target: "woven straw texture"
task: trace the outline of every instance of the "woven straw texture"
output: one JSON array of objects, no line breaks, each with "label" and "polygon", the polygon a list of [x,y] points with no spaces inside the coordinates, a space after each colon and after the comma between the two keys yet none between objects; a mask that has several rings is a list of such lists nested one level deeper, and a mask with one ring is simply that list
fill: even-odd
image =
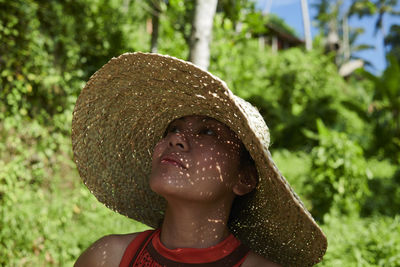
[{"label": "woven straw texture", "polygon": [[216,119],[225,124],[239,136],[255,161],[259,176],[259,183],[255,191],[243,197],[236,199],[231,214],[229,227],[233,234],[256,253],[285,266],[311,266],[322,260],[327,247],[327,241],[325,236],[277,168],[271,158],[268,148],[270,139],[268,128],[257,109],[231,92],[223,81],[190,63],[168,56],[143,53],[127,53],[111,60],[93,75],[80,94],[73,113],[72,130],[72,142],[75,161],[82,179],[97,199],[111,209],[154,228],[159,227],[163,217],[166,202],[151,190],[148,184],[148,178],[151,171],[151,157],[154,146],[161,138],[168,124],[174,119],[189,115],[205,115]]}]

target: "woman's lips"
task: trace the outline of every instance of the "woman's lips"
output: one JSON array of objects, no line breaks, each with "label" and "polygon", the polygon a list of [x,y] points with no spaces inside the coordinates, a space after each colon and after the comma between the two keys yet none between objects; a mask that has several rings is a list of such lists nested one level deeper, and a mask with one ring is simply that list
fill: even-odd
[{"label": "woman's lips", "polygon": [[166,156],[168,157],[163,157],[161,161],[161,163],[167,163],[177,166],[181,168],[186,169],[186,167],[178,160],[171,157],[170,157]]}]

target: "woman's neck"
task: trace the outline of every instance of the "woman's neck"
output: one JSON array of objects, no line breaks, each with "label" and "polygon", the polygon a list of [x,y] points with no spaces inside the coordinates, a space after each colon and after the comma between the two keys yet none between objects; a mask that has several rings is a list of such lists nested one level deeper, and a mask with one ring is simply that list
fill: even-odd
[{"label": "woman's neck", "polygon": [[205,204],[191,203],[176,201],[172,203],[168,200],[168,205],[165,214],[161,230],[160,239],[163,244],[169,249],[182,248],[206,248],[217,244],[225,239],[229,235],[229,231],[227,227],[227,223],[231,206],[231,203],[221,203]]}]

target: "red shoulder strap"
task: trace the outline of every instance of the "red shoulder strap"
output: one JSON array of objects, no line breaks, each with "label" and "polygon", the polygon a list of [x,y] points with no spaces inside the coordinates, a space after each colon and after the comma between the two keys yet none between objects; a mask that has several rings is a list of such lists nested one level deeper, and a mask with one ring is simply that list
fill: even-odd
[{"label": "red shoulder strap", "polygon": [[141,250],[144,248],[151,236],[155,231],[156,230],[148,230],[141,233],[132,240],[126,249],[122,257],[119,267],[126,267],[131,266],[130,264],[132,260],[136,259]]}]

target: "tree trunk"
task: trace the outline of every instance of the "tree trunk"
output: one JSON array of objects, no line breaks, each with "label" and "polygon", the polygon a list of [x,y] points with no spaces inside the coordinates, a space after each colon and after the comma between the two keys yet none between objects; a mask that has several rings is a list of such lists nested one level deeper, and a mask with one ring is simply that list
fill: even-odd
[{"label": "tree trunk", "polygon": [[217,4],[218,0],[196,0],[196,2],[192,26],[190,41],[190,49],[189,60],[202,69],[207,70],[209,65],[210,51],[210,44],[212,36],[213,19],[216,11]]},{"label": "tree trunk", "polygon": [[312,41],[310,23],[310,19],[309,15],[308,8],[307,0],[301,0],[302,14],[304,30],[306,47],[306,50],[309,51],[312,49]]},{"label": "tree trunk", "polygon": [[159,18],[161,11],[160,4],[159,0],[153,0],[151,1],[152,7],[152,24],[151,43],[151,47],[150,51],[153,53],[157,53],[158,49],[158,45],[157,47],[158,42],[159,22]]},{"label": "tree trunk", "polygon": [[122,6],[122,11],[124,14],[128,13],[129,9],[130,3],[131,0],[124,0]]}]

